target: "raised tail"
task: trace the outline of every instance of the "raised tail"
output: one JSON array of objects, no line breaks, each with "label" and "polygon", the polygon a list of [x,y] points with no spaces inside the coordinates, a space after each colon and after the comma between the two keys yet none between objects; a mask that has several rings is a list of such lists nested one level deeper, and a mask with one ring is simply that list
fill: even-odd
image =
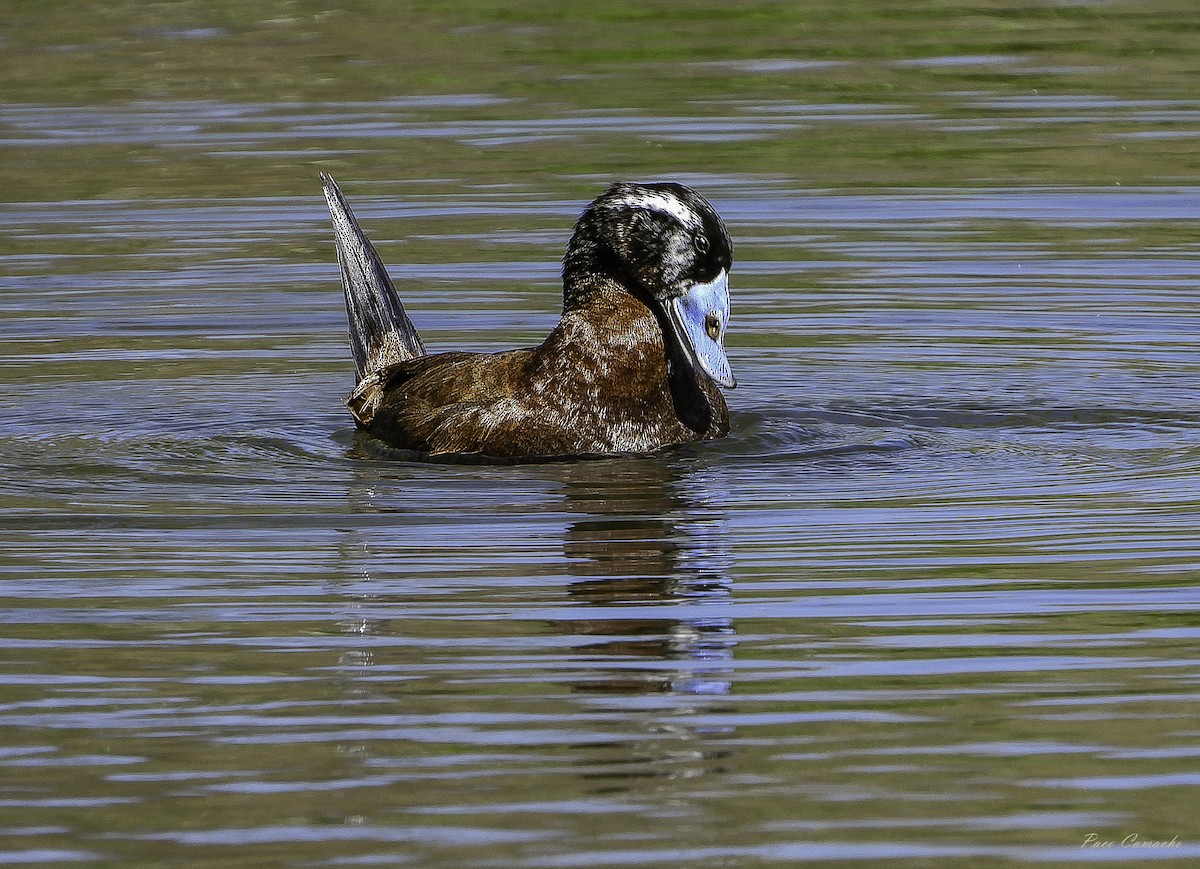
[{"label": "raised tail", "polygon": [[385,366],[423,355],[426,351],[376,251],[361,229],[337,184],[331,176],[321,173],[323,189],[331,213],[348,317],[350,342],[356,366],[358,386],[355,395]]}]

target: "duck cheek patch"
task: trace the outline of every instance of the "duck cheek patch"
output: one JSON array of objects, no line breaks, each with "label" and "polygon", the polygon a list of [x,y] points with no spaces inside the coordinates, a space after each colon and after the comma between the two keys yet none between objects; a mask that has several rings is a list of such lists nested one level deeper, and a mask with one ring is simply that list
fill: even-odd
[{"label": "duck cheek patch", "polygon": [[728,274],[723,270],[712,282],[695,284],[682,296],[672,299],[668,305],[675,330],[685,352],[693,363],[721,386],[732,388],[737,385],[722,343],[729,319]]}]

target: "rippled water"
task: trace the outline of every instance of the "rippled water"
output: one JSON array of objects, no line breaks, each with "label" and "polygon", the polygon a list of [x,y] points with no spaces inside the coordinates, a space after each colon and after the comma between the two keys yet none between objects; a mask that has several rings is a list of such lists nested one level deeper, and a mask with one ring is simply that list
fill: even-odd
[{"label": "rippled water", "polygon": [[[10,186],[0,202],[0,833],[0,863],[514,867],[840,865],[978,866],[1200,861],[1195,805],[1200,779],[1200,500],[1199,186],[1175,163],[1131,186],[1022,175],[1021,160],[1050,141],[1168,142],[1196,136],[1198,102],[1165,86],[1145,93],[1013,92],[1005,77],[1047,75],[1053,58],[1004,51],[887,59],[886,74],[946,76],[909,99],[778,95],[772,75],[860,75],[846,59],[696,60],[696,75],[745,77],[762,90],[656,110],[534,104],[504,91],[326,101],[209,98],[0,104],[0,153],[66,155],[26,178],[38,201]],[[341,402],[354,376],[319,169],[333,169],[385,259],[429,348],[499,349],[538,342],[558,316],[557,262],[580,206],[612,176],[667,177],[697,186],[725,217],[734,240],[731,437],[651,456],[513,466],[412,463],[356,432]],[[993,176],[945,184],[937,151],[922,156],[925,184],[836,185],[755,162],[768,150],[807,133],[844,143],[846,166],[876,171],[876,148],[928,133],[969,137]],[[378,165],[400,139],[475,150],[459,177],[404,164],[380,177]],[[279,194],[230,193],[220,162],[248,158],[296,175]],[[72,169],[115,142],[138,150],[100,196],[76,188]],[[720,172],[701,159],[658,159],[663,142],[744,157]],[[138,39],[219,40],[228,30],[192,22]],[[1053,68],[1070,77],[1110,58],[1071,55]],[[632,79],[603,66],[599,89]],[[544,171],[568,149],[577,163]]]}]

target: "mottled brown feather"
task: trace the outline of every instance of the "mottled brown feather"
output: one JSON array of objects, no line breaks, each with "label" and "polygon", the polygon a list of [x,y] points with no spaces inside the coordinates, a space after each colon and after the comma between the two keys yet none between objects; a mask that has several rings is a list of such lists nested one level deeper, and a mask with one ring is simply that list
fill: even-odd
[{"label": "mottled brown feather", "polygon": [[362,426],[396,447],[434,453],[472,453],[498,457],[538,457],[647,451],[670,445],[723,436],[728,432],[728,409],[722,394],[713,383],[697,384],[712,409],[708,425],[698,432],[681,422],[668,381],[666,353],[661,326],[648,305],[609,281],[607,286],[594,287],[585,303],[567,312],[540,347],[489,354],[448,353],[411,359],[388,367],[351,407]]}]

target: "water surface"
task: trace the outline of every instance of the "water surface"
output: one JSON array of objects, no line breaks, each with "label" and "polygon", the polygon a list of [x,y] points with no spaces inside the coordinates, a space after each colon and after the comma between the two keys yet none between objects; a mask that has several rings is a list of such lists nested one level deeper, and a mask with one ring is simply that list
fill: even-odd
[{"label": "water surface", "polygon": [[[717,24],[703,14],[655,51],[630,41],[624,62],[586,56],[552,17],[504,24],[424,7],[407,38],[418,73],[446,77],[385,87],[347,60],[343,74],[363,92],[316,99],[332,55],[386,62],[362,31],[260,21],[256,27],[311,35],[263,49],[306,70],[289,92],[188,89],[170,74],[222,47],[234,76],[253,28],[241,21],[104,19],[52,70],[83,69],[123,44],[139,48],[109,79],[55,100],[29,77],[0,108],[0,147],[24,176],[0,200],[0,577],[0,860],[11,864],[573,867],[621,866],[1193,864],[1200,856],[1194,808],[1200,779],[1200,550],[1199,247],[1200,193],[1187,143],[1200,126],[1162,10],[1037,4],[1007,23],[1060,41],[1024,47],[950,17],[932,47],[914,22],[878,13],[888,52],[853,15],[826,21],[837,48],[785,51],[749,6],[726,23],[750,55],[713,54]],[[356,432],[341,402],[353,378],[330,230],[315,174],[333,170],[386,261],[429,348],[493,350],[539,342],[558,316],[558,261],[578,209],[612,177],[673,178],[700,188],[726,218],[734,242],[731,437],[650,456],[512,466],[414,463]],[[1139,80],[1123,76],[1097,9],[1160,49]],[[489,75],[464,86],[427,33],[493,47],[462,62]],[[51,53],[53,38],[33,25],[15,44],[18,70]],[[155,54],[181,41],[199,47],[193,61]],[[110,92],[122,76],[136,99]]]}]

